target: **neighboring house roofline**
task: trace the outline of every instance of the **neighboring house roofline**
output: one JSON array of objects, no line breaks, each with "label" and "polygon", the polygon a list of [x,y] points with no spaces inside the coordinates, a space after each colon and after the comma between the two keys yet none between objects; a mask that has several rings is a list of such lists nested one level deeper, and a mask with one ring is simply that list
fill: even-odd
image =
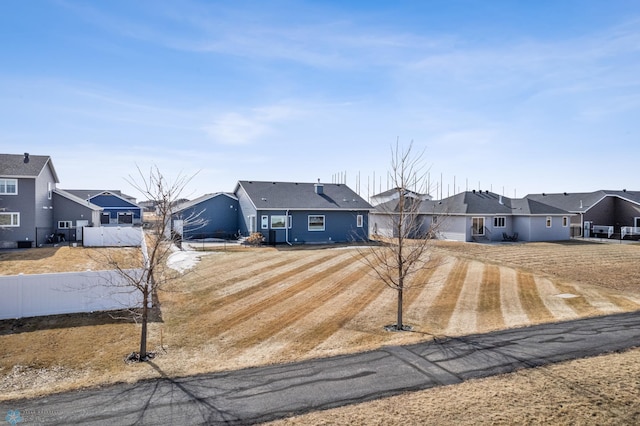
[{"label": "neighboring house roofline", "polygon": [[233,200],[238,201],[238,198],[233,194],[225,192],[215,192],[217,193],[206,194],[195,199],[182,203],[176,207],[173,211],[174,214],[182,211],[197,205],[203,202],[210,200],[219,196],[226,196]]},{"label": "neighboring house roofline", "polygon": [[104,207],[101,207],[90,202],[91,201],[84,200],[64,190],[59,189],[55,188],[53,192],[69,200],[86,207],[93,210],[98,211],[102,211]]},{"label": "neighboring house roofline", "polygon": [[137,201],[135,197],[123,193],[119,190],[87,189],[66,189],[64,190],[78,197],[83,199],[88,200],[97,196],[102,195],[111,195],[116,196],[130,203],[137,205]]},{"label": "neighboring house roofline", "polygon": [[0,154],[0,175],[4,178],[38,178],[47,166],[50,168],[55,183],[59,183],[59,178],[56,171],[50,156],[36,155],[26,154]]}]

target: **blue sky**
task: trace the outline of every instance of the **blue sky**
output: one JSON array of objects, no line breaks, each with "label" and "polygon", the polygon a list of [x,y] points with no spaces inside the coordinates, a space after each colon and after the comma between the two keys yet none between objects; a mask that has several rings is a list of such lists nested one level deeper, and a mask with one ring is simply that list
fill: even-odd
[{"label": "blue sky", "polygon": [[361,196],[386,189],[391,148],[397,141],[423,151],[434,195],[452,195],[459,190],[480,188],[519,197],[531,193],[640,188],[637,170],[640,158],[640,9],[639,1],[542,0],[534,1],[224,1],[6,1],[0,3],[0,152],[51,155],[64,189],[119,189],[137,196],[125,179],[155,164],[167,178],[195,175],[185,194],[194,197],[211,192],[233,190],[237,180],[330,181],[346,174],[346,183],[355,190],[358,175]]}]

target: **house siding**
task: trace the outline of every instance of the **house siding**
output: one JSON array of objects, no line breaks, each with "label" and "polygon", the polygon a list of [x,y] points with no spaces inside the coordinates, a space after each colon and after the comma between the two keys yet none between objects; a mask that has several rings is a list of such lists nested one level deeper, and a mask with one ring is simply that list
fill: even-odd
[{"label": "house siding", "polygon": [[522,237],[521,239],[525,241],[561,241],[570,239],[570,226],[564,227],[562,216],[551,216],[552,220],[552,226],[548,228],[546,226],[546,222],[547,216],[533,216],[529,217],[516,217],[518,225],[516,229]]},{"label": "house siding", "polygon": [[179,212],[173,219],[184,220],[183,229],[183,239],[218,238],[231,238],[238,232],[238,214],[239,208],[238,201],[226,195],[221,194]]},{"label": "house siding", "polygon": [[139,224],[142,220],[142,208],[137,205],[117,196],[108,194],[101,194],[89,199],[90,202],[103,208],[103,212],[109,214],[110,224],[114,225],[118,225],[118,213],[131,213],[133,218],[133,224]]},{"label": "house siding", "polygon": [[239,186],[235,194],[238,199],[239,214],[237,220],[237,226],[241,233],[246,236],[249,234],[249,216],[256,216],[256,231],[261,233],[259,218],[257,212],[248,195],[242,186]]},{"label": "house siding", "polygon": [[36,233],[35,188],[35,179],[29,178],[18,178],[18,195],[0,195],[0,206],[6,213],[20,213],[20,227],[0,227],[0,243],[2,247],[10,248],[15,247],[17,241],[36,241]]},{"label": "house siding", "polygon": [[[100,212],[72,201],[54,192],[53,197],[53,203],[54,207],[53,212],[53,225],[56,233],[65,233],[65,238],[69,241],[75,241],[77,237],[76,233],[78,220],[89,220],[89,226],[100,226]],[[57,226],[60,221],[72,221],[73,229],[58,229]]]},{"label": "house siding", "polygon": [[[350,242],[368,240],[368,211],[337,211],[315,210],[302,210],[288,211],[288,215],[291,216],[291,229],[271,229],[271,216],[287,216],[287,210],[258,210],[257,215],[258,231],[264,235],[267,243],[289,243],[294,244]],[[325,216],[325,229],[321,231],[308,231],[308,217],[311,215]],[[261,216],[267,216],[269,229],[261,229]],[[357,215],[363,215],[363,224],[361,228],[357,227]]]},{"label": "house siding", "polygon": [[438,231],[438,238],[449,240],[465,242],[472,241],[470,227],[471,229],[471,218],[467,218],[466,216],[448,216],[442,217]]}]

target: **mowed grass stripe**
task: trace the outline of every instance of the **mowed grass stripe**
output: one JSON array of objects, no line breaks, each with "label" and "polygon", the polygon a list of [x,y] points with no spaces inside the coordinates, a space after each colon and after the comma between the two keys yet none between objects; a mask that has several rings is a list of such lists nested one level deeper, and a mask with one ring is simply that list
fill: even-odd
[{"label": "mowed grass stripe", "polygon": [[579,317],[590,316],[598,313],[598,309],[592,305],[582,291],[573,286],[562,282],[558,281],[553,283],[560,293],[561,294],[574,294],[579,297],[564,298],[564,302],[574,310]]},{"label": "mowed grass stripe", "polygon": [[526,312],[529,319],[532,323],[547,322],[555,319],[552,313],[547,309],[540,296],[533,274],[518,270],[517,272],[518,292],[521,303]]},{"label": "mowed grass stripe", "polygon": [[[273,286],[281,283],[312,268],[320,265],[336,258],[335,254],[324,256],[302,264],[292,269],[286,270],[263,280],[257,280],[255,284],[231,294],[212,300],[207,306],[211,311],[220,307],[228,305],[250,297],[258,297],[262,294],[269,292]],[[271,270],[283,268],[291,264],[290,259],[281,263],[279,267],[267,268]],[[245,279],[249,279],[259,275],[260,271],[254,271],[248,274]]]},{"label": "mowed grass stripe", "polygon": [[428,310],[427,317],[430,318],[434,333],[444,331],[448,326],[451,317],[454,311],[456,306],[465,281],[469,264],[469,260],[461,259],[456,259],[455,263],[452,268],[448,276],[443,289],[438,295]]},{"label": "mowed grass stripe", "polygon": [[[340,271],[355,261],[349,253],[347,258],[326,268],[325,270],[315,273],[272,295],[256,302],[251,303],[247,307],[239,309],[231,314],[227,315],[216,316],[216,326],[214,326],[213,334],[220,334],[231,329],[248,320],[270,307],[277,305],[312,287],[325,277]],[[299,275],[309,268],[297,269]],[[273,279],[266,280],[273,285],[280,281],[272,282]],[[287,278],[292,278],[296,274],[288,274]],[[254,299],[253,294],[248,297]],[[222,324],[225,328],[219,328]]]},{"label": "mowed grass stripe", "polygon": [[[306,259],[294,259],[286,258],[273,263],[273,259],[267,259],[260,261],[251,263],[235,269],[227,269],[220,271],[219,265],[215,265],[215,280],[215,284],[198,290],[198,293],[209,291],[214,287],[221,287],[219,286],[229,287],[239,282],[244,281],[256,276],[258,272],[266,268],[276,270],[289,265],[298,261],[303,261]],[[207,275],[207,269],[214,269],[214,268],[198,268],[197,273],[202,278],[211,279],[211,275]]]},{"label": "mowed grass stripe", "polygon": [[640,304],[639,304],[628,298],[623,295],[606,294],[606,297],[613,303],[618,306],[625,311],[634,311],[640,309]]},{"label": "mowed grass stripe", "polygon": [[407,310],[414,304],[419,297],[421,293],[427,286],[433,275],[440,263],[440,259],[430,259],[425,266],[416,272],[410,280],[409,284],[403,294],[404,309]]},{"label": "mowed grass stripe", "polygon": [[[352,284],[362,278],[367,274],[366,265],[361,265],[354,271],[347,274],[340,279],[325,287],[325,282],[331,279],[333,274],[338,274],[343,275],[343,271],[333,271],[332,275],[327,275],[320,281],[314,279],[314,284],[318,287],[313,295],[306,297],[299,303],[292,303],[288,300],[281,302],[281,309],[278,316],[267,321],[262,322],[249,334],[236,341],[233,346],[242,349],[256,344],[270,338],[299,321],[313,311],[323,306],[347,291]],[[290,345],[297,347],[294,342]],[[309,350],[316,346],[315,343]],[[301,341],[306,341],[304,337]],[[312,335],[314,338],[319,336]],[[328,338],[333,332],[327,336]]]},{"label": "mowed grass stripe", "polygon": [[501,305],[501,281],[500,270],[498,266],[490,264],[485,264],[480,289],[478,304],[478,314],[477,321],[478,331],[490,330],[504,327],[504,320]]}]

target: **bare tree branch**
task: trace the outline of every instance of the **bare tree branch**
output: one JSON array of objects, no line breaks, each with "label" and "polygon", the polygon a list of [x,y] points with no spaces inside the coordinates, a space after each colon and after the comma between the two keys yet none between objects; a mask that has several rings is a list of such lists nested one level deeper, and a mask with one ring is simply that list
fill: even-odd
[{"label": "bare tree branch", "polygon": [[371,269],[378,280],[397,292],[397,322],[394,329],[401,330],[407,329],[403,323],[403,301],[404,291],[412,287],[410,276],[423,269],[435,267],[432,261],[431,250],[431,241],[436,231],[436,224],[428,222],[427,217],[420,209],[423,201],[421,195],[429,191],[424,183],[427,170],[424,165],[424,151],[414,154],[413,141],[406,150],[396,141],[395,147],[391,147],[391,168],[389,173],[395,192],[393,199],[376,207],[376,211],[372,214],[386,224],[383,233],[373,236],[379,244],[359,249],[359,259]]}]

